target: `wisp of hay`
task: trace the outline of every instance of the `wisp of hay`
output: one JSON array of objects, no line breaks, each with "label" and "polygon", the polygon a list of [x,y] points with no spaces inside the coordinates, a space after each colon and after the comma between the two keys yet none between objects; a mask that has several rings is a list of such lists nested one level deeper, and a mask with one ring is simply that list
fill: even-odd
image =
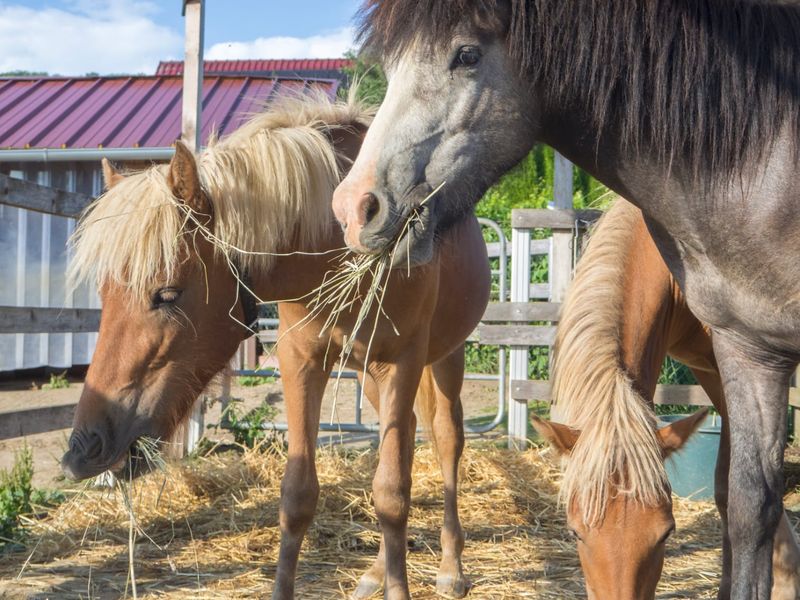
[{"label": "wisp of hay", "polygon": [[[440,191],[446,182],[442,182],[425,197],[409,214],[395,239],[379,253],[368,255],[357,255],[347,252],[340,257],[337,266],[325,275],[322,282],[312,293],[312,297],[307,306],[310,310],[309,318],[313,318],[327,311],[327,317],[319,335],[324,335],[334,329],[343,313],[350,311],[357,302],[361,301],[353,327],[345,339],[338,357],[339,367],[335,390],[338,392],[338,386],[342,370],[351,354],[356,339],[374,306],[376,307],[375,316],[367,345],[365,357],[365,367],[369,360],[370,350],[381,314],[394,326],[382,307],[393,262],[401,242],[407,235],[411,228],[420,218],[420,209]],[[368,282],[366,291],[361,293],[364,282]],[[359,401],[363,405],[363,387]],[[336,398],[338,393],[334,393],[334,411]],[[399,334],[395,327],[395,334]],[[327,365],[327,353],[325,359]]]},{"label": "wisp of hay", "polygon": [[[114,477],[115,487],[119,492],[128,516],[128,578],[134,600],[138,600],[135,572],[135,545],[137,533],[147,537],[154,544],[158,546],[140,527],[136,518],[133,499],[134,485],[133,475],[135,467],[134,462],[140,456],[145,462],[147,468],[151,471],[159,471],[166,474],[166,463],[159,449],[159,440],[146,436],[141,436],[134,445],[137,456],[131,451],[128,455],[128,472],[131,478],[127,481],[118,477]],[[127,596],[127,582],[126,584],[125,596]]]}]

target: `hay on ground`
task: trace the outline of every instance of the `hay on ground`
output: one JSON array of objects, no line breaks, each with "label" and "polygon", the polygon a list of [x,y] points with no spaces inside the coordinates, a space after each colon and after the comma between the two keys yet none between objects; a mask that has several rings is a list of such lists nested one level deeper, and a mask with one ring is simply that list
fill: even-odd
[{"label": "hay on ground", "polygon": [[[278,517],[279,485],[285,462],[283,450],[272,448],[265,452],[251,451],[197,459],[138,480],[130,492],[141,534],[135,544],[136,578],[139,598],[250,598],[268,594],[273,583],[279,538]],[[461,465],[460,509],[467,540],[464,555],[465,571],[474,585],[469,597],[482,599],[525,598],[557,599],[585,597],[575,546],[566,529],[562,511],[557,505],[558,467],[543,449],[518,453],[482,445],[468,447]],[[31,534],[28,550],[3,556],[0,566],[0,597],[71,598],[123,597],[128,576],[128,512],[114,491],[89,489],[44,518],[27,523]],[[369,489],[377,458],[374,451],[320,449],[318,463],[321,492],[317,515],[304,543],[298,573],[297,598],[345,598],[378,552],[379,535]],[[669,542],[665,571],[659,590],[659,598],[714,598],[720,571],[720,526],[713,503],[674,500],[678,531]],[[427,446],[416,451],[409,532],[409,577],[414,599],[435,598],[434,581],[439,559],[439,536],[442,517],[441,479],[435,457]],[[23,574],[15,579],[28,558]]]}]

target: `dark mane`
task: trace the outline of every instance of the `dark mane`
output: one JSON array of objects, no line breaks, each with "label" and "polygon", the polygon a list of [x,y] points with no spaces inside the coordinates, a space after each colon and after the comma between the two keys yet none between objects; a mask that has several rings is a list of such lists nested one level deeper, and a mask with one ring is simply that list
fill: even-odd
[{"label": "dark mane", "polygon": [[404,51],[412,44],[418,41],[434,46],[446,44],[459,24],[466,20],[488,29],[492,27],[500,27],[504,24],[498,16],[503,3],[495,0],[402,0],[395,2],[391,0],[364,0],[356,18],[359,24],[355,40],[368,52],[389,60]]},{"label": "dark mane", "polygon": [[785,126],[790,127],[795,139],[800,139],[800,8],[797,4],[756,0],[367,0],[361,10],[360,42],[386,56],[402,51],[417,40],[435,45],[446,44],[455,28],[466,18],[489,23],[492,13],[509,15],[496,31],[505,37],[510,54],[526,77],[543,91],[546,104],[580,103],[600,133],[613,129],[623,145],[637,151],[648,147],[668,164],[684,164],[694,176],[726,177],[741,171],[763,154]]}]

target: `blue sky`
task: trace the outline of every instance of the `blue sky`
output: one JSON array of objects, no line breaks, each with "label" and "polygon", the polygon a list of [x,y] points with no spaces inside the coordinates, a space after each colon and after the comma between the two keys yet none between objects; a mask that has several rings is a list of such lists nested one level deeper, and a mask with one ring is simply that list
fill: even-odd
[{"label": "blue sky", "polygon": [[[73,75],[87,73],[152,72],[160,59],[180,58],[182,53],[183,23],[180,0],[0,0],[0,71],[27,70]],[[205,48],[207,58],[279,58],[336,57],[352,45],[352,18],[361,0],[206,0],[206,27]]]}]

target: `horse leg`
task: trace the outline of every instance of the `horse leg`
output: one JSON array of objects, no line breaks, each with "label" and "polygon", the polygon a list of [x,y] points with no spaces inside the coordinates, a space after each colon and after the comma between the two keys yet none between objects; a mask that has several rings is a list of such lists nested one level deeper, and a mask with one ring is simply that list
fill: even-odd
[{"label": "horse leg", "polygon": [[[372,596],[382,588],[385,577],[385,541],[383,535],[381,535],[380,547],[375,560],[368,570],[360,577],[357,587],[351,595],[351,600],[363,600]],[[359,379],[363,387],[365,395],[375,410],[380,414],[379,390],[372,375],[367,374],[358,374]],[[412,422],[410,426],[411,444],[413,449],[416,431],[416,416],[412,413]]]},{"label": "horse leg", "polygon": [[[352,600],[362,600],[370,597],[376,593],[382,588],[385,576],[385,546],[383,536],[381,536],[380,546],[379,551],[375,560],[371,567],[363,573],[359,580],[357,587],[351,595]],[[367,398],[378,414],[380,414],[379,390],[373,377],[366,372],[363,376],[359,372],[359,378],[363,387],[364,394]]]},{"label": "horse leg", "polygon": [[[730,599],[731,579],[731,548],[728,530],[728,485],[730,458],[730,437],[726,403],[722,388],[722,383],[718,372],[714,372],[689,366],[722,418],[722,426],[718,454],[715,471],[715,483],[714,492],[715,502],[720,515],[722,526],[722,575],[718,592],[718,600],[726,600]],[[708,346],[706,354],[710,355],[709,365],[714,365],[715,361],[712,349],[707,341],[702,347]],[[692,345],[693,349],[701,345],[701,342]],[[684,359],[684,364],[691,364],[690,360]]]},{"label": "horse leg", "polygon": [[[719,600],[726,600],[730,597],[731,575],[731,552],[727,518],[729,462],[730,458],[730,444],[727,408],[722,391],[722,385],[718,373],[701,369],[692,368],[693,373],[708,395],[722,417],[722,428],[719,452],[715,475],[715,500],[721,517],[723,536],[723,571],[718,596]],[[800,598],[800,550],[784,509],[775,537],[773,549],[773,577],[772,600],[796,600]],[[712,352],[709,363],[715,365]]]},{"label": "horse leg", "polygon": [[730,431],[730,468],[728,480],[728,532],[731,548],[731,597],[737,600],[770,598],[772,585],[772,557],[774,537],[781,515],[783,484],[782,466],[785,439],[789,377],[795,363],[726,332],[714,331],[713,344],[727,402]]},{"label": "horse leg", "polygon": [[784,509],[776,534],[773,551],[773,575],[772,600],[800,600],[800,549]]},{"label": "horse leg", "polygon": [[[464,365],[464,350],[462,345],[460,349],[432,366],[434,389],[430,392],[435,392],[436,410],[432,425],[433,435],[442,473],[444,486],[444,520],[441,536],[442,557],[436,581],[437,593],[452,598],[461,598],[465,596],[468,588],[468,582],[463,572],[461,557],[463,551],[465,536],[459,519],[457,502],[458,468],[464,445],[464,436],[463,413],[460,396],[463,381]],[[425,392],[423,383],[420,391]]]},{"label": "horse leg", "polygon": [[381,440],[379,454],[379,462],[373,483],[373,494],[375,509],[383,535],[385,563],[384,596],[385,600],[405,600],[410,598],[407,577],[406,557],[407,545],[407,523],[410,504],[411,482],[411,469],[414,445],[413,428],[415,421],[413,410],[414,401],[424,361],[413,353],[419,347],[412,347],[412,353],[406,355],[396,363],[377,365],[380,375],[376,380],[380,390],[380,408]]},{"label": "horse leg", "polygon": [[279,353],[289,434],[288,459],[281,487],[280,519],[281,539],[275,583],[272,596],[273,600],[291,600],[294,596],[294,586],[299,553],[303,538],[314,516],[319,492],[319,486],[315,464],[315,452],[322,396],[330,373],[322,364],[290,344],[290,338],[286,338],[279,346]]}]

